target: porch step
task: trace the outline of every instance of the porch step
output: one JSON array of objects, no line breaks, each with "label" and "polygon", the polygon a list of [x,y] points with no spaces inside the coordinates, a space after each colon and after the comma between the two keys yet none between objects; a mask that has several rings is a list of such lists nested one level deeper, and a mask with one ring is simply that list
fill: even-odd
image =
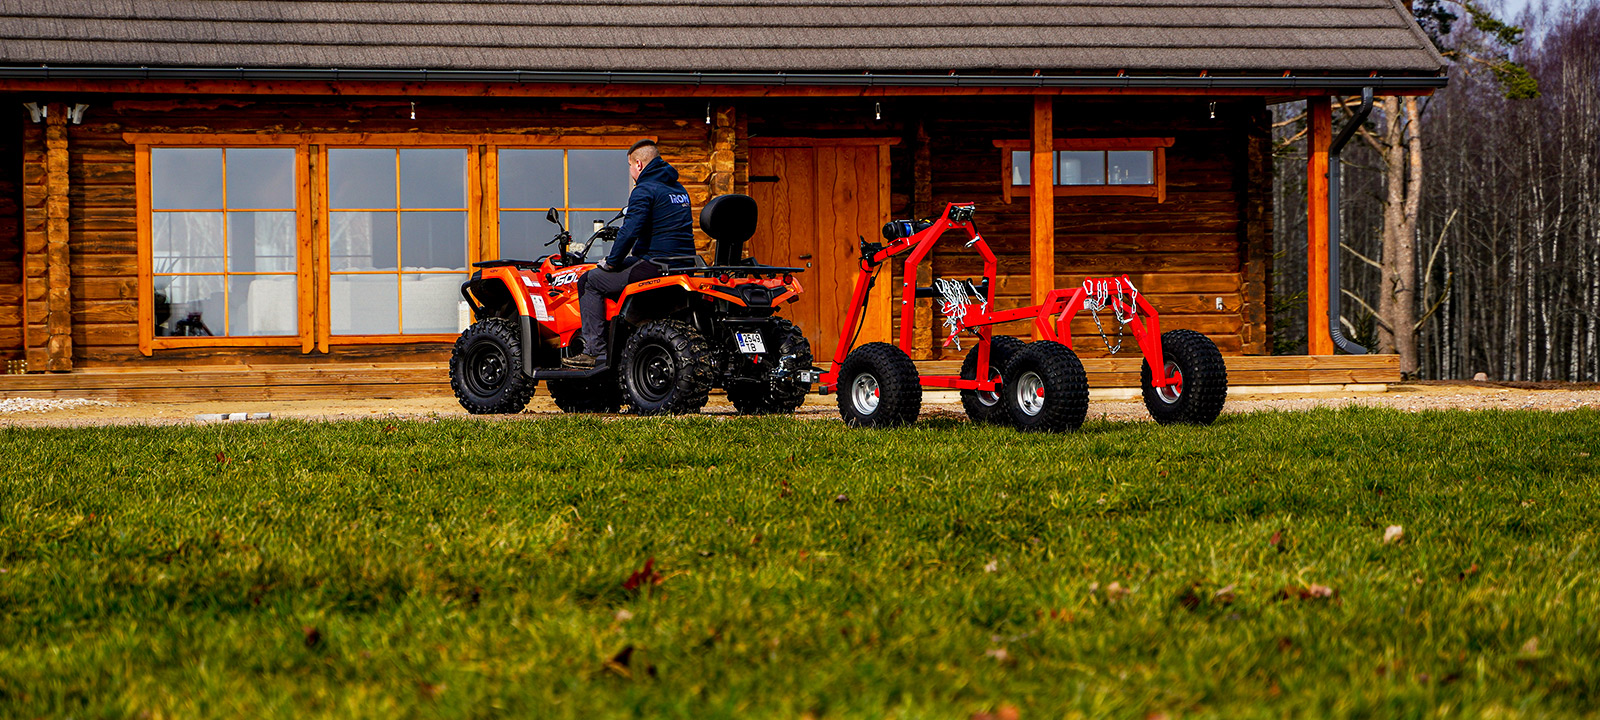
[{"label": "porch step", "polygon": [[[0,374],[0,397],[86,398],[130,402],[190,402],[248,400],[384,399],[452,396],[446,363],[366,364],[332,363],[319,365],[199,366],[89,369],[68,373]],[[1370,355],[1366,356],[1227,356],[1230,387],[1376,384],[1400,382],[1397,355]],[[1092,389],[1138,388],[1141,362],[1139,358],[1089,358],[1082,360]],[[961,367],[959,361],[918,361],[918,370],[925,375],[957,375]]]}]

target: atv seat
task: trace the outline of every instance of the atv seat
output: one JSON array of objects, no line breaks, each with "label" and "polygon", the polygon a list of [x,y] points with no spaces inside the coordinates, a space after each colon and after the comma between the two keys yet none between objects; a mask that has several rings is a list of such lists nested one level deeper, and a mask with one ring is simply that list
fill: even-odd
[{"label": "atv seat", "polygon": [[700,215],[700,228],[717,243],[714,258],[716,266],[725,266],[740,264],[743,258],[744,243],[754,234],[758,219],[757,203],[750,196],[741,194],[720,195],[706,203]]}]

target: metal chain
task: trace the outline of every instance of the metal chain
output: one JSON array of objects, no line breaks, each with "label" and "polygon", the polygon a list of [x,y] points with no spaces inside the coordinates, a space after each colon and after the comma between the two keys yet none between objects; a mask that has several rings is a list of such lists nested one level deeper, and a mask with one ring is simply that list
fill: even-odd
[{"label": "metal chain", "polygon": [[944,344],[947,348],[953,342],[958,352],[962,349],[959,337],[961,322],[967,313],[968,297],[979,297],[981,304],[981,312],[987,313],[987,299],[982,296],[970,280],[949,280],[935,277],[934,286],[943,298],[941,311],[945,316],[944,325],[948,331],[948,336]]},{"label": "metal chain", "polygon": [[[1124,301],[1123,294],[1123,280],[1119,279],[1094,281],[1086,279],[1083,286],[1086,296],[1084,307],[1089,310],[1102,340],[1111,355],[1117,354],[1122,348],[1125,337],[1125,328],[1137,314],[1133,306],[1136,301],[1138,292],[1131,282],[1127,283],[1130,296],[1128,300]],[[1116,344],[1113,345],[1104,328],[1098,312],[1110,305],[1118,324]],[[1114,293],[1117,303],[1107,302]],[[1129,309],[1125,317],[1122,308],[1126,304]]]}]

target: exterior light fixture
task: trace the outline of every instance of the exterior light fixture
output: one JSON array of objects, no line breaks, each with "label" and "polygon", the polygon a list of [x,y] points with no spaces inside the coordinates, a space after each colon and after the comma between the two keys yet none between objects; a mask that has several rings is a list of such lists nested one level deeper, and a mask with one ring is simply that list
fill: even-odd
[{"label": "exterior light fixture", "polygon": [[874,104],[875,120],[881,121],[882,117],[881,110],[881,102],[875,102]]}]

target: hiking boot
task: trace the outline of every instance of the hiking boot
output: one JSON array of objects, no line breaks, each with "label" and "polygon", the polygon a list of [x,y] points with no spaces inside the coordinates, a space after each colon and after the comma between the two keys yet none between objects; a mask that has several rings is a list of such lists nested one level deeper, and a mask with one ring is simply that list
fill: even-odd
[{"label": "hiking boot", "polygon": [[597,358],[586,353],[561,359],[564,367],[579,369],[591,369],[606,362],[604,357]]}]

